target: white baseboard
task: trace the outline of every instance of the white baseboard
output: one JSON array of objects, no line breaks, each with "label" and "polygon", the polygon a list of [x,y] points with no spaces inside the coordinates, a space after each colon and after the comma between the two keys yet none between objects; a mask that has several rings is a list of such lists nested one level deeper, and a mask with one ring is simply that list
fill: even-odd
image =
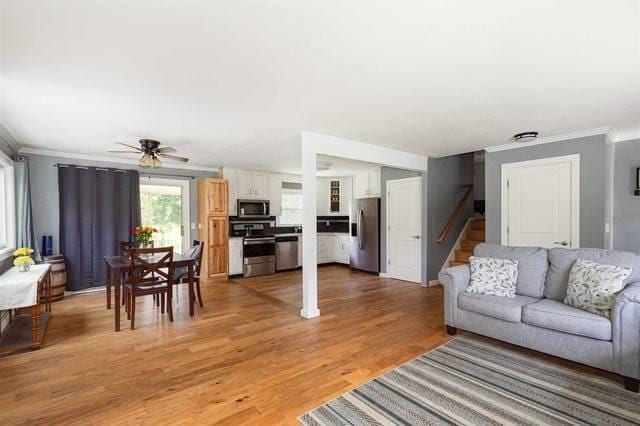
[{"label": "white baseboard", "polygon": [[431,287],[440,285],[442,284],[438,281],[440,280],[430,280],[428,283],[428,287]]}]

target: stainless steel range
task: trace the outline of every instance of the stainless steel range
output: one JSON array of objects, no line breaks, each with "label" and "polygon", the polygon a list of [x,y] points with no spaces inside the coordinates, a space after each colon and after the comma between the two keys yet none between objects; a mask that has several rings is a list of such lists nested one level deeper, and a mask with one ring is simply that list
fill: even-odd
[{"label": "stainless steel range", "polygon": [[243,277],[249,277],[263,275],[274,274],[276,270],[276,258],[275,254],[276,240],[275,236],[245,236],[243,240]]}]

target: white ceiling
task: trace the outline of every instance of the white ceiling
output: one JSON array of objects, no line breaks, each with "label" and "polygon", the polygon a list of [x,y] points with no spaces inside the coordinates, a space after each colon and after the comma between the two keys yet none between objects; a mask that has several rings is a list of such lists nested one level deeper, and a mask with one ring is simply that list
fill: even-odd
[{"label": "white ceiling", "polygon": [[[379,166],[379,165],[372,163],[350,159],[345,158],[341,158],[325,155],[317,155],[317,163],[329,166],[328,170],[317,170],[317,176],[330,177],[353,176],[359,172],[369,170]],[[293,169],[291,172],[296,173]]]},{"label": "white ceiling", "polygon": [[640,132],[640,1],[399,1],[378,2],[347,0],[319,1],[289,0],[176,1],[0,0],[0,118],[22,146],[88,154],[105,154],[115,140],[134,142],[136,137],[153,137],[173,146],[192,159],[193,165],[251,167],[278,171],[299,169],[299,134],[304,129],[438,157],[505,143],[513,133],[534,129],[546,136],[612,125],[621,136]]}]

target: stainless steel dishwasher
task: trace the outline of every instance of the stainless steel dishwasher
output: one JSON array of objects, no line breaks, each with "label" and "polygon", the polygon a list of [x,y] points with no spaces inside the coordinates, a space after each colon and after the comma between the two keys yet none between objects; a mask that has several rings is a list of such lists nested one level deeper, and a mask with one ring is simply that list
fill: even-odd
[{"label": "stainless steel dishwasher", "polygon": [[298,236],[282,236],[280,237],[276,237],[276,271],[281,271],[298,268]]}]

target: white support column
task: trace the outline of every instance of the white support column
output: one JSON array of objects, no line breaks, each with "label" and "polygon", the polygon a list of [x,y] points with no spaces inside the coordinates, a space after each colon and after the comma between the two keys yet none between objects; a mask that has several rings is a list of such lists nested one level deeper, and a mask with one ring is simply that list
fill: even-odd
[{"label": "white support column", "polygon": [[305,318],[314,318],[320,315],[317,298],[317,236],[316,207],[316,152],[310,144],[306,143],[303,137],[302,144],[302,171],[303,179],[302,183],[303,201],[303,231],[304,235],[303,252],[303,307],[301,311],[301,316]]}]

